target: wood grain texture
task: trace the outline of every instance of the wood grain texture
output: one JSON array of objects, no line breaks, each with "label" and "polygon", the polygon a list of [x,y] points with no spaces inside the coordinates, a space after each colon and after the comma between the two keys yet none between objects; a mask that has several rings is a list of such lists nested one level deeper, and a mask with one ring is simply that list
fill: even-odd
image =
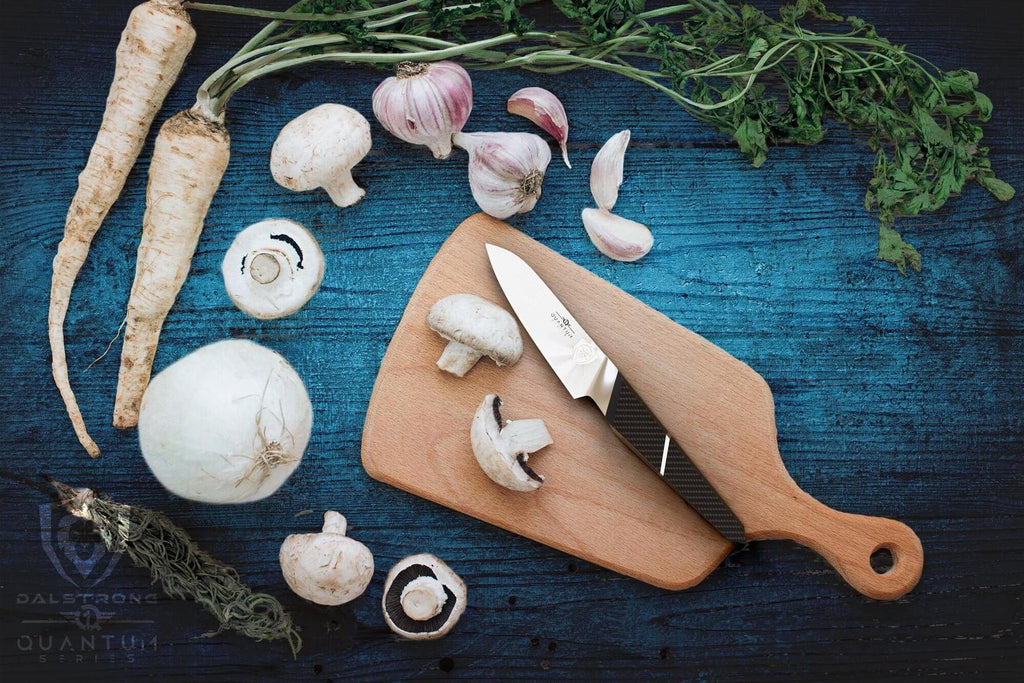
[{"label": "wood grain texture", "polygon": [[[502,306],[508,306],[487,261],[485,243],[513,250],[552,278],[551,283],[571,294],[565,301],[568,307],[582,299],[598,311],[594,322],[605,332],[616,315],[634,319],[639,328],[657,313],[635,300],[631,306],[613,306],[614,288],[507,225],[480,213],[465,220],[442,245],[413,293],[383,359],[366,414],[362,444],[362,462],[370,476],[502,528],[659,587],[678,590],[698,584],[734,547],[688,506],[616,437],[599,411],[587,401],[573,401],[524,331],[524,356],[515,366],[503,369],[484,359],[462,379],[443,372],[435,364],[446,342],[426,326],[427,313],[436,301],[451,294],[471,293]],[[539,490],[528,493],[508,491],[493,483],[481,470],[470,446],[469,425],[481,400],[493,392],[504,399],[503,416],[509,419],[543,418],[556,443],[531,456],[531,466],[547,479]],[[676,356],[669,364],[683,364],[686,359]],[[672,340],[646,339],[653,344]]]},{"label": "wood grain texture", "polygon": [[[589,401],[573,401],[527,335],[522,359],[512,370],[482,362],[462,379],[445,374],[434,365],[445,343],[424,324],[431,305],[447,295],[469,292],[507,306],[484,252],[487,243],[506,248],[527,261],[644,398],[651,410],[743,523],[749,539],[794,539],[825,556],[854,588],[874,599],[895,599],[907,593],[920,579],[923,563],[922,543],[909,527],[894,520],[837,512],[802,491],[788,474],[778,452],[772,391],[758,373],[710,342],[498,220],[479,213],[465,220],[440,248],[414,292],[382,361],[364,423],[362,462],[370,476],[505,529],[646,582],[669,589],[689,588],[703,579],[731,547],[640,460],[632,456]],[[548,478],[542,489],[525,495],[495,486],[480,470],[469,445],[467,424],[483,396],[496,392],[519,417],[542,416],[556,442],[533,459]],[[884,546],[893,556],[892,568],[880,573],[871,566],[871,555]]]},{"label": "wood grain texture", "polygon": [[[4,468],[26,473],[41,471],[164,511],[253,586],[279,596],[303,630],[305,648],[295,662],[281,643],[254,643],[232,633],[203,639],[214,623],[200,608],[160,597],[145,574],[121,562],[95,586],[74,572],[80,588],[61,577],[45,552],[38,495],[1,480],[0,671],[11,680],[402,680],[409,679],[855,681],[926,679],[1016,682],[1023,662],[1024,413],[1024,201],[999,204],[974,185],[938,213],[900,222],[900,229],[924,254],[925,272],[907,279],[874,260],[877,224],[860,206],[873,160],[863,141],[833,123],[819,146],[775,148],[763,168],[750,169],[732,143],[641,85],[588,70],[567,78],[519,73],[476,73],[471,130],[531,130],[529,122],[505,113],[505,97],[523,86],[540,85],[557,93],[569,112],[571,171],[552,163],[538,208],[511,224],[756,368],[773,390],[780,452],[793,480],[822,503],[857,514],[887,514],[914,527],[928,550],[928,562],[918,588],[894,602],[874,602],[837,582],[833,569],[809,550],[790,542],[752,543],[689,591],[668,593],[373,481],[359,465],[359,439],[377,368],[417,281],[453,228],[476,210],[466,183],[464,155],[442,162],[389,136],[371,119],[375,147],[355,173],[368,199],[341,212],[321,193],[288,193],[269,177],[269,146],[284,123],[324,101],[342,102],[370,114],[370,94],[385,73],[363,68],[316,68],[257,82],[238,93],[227,115],[234,151],[181,294],[164,327],[156,372],[201,344],[231,336],[252,339],[283,353],[306,381],[315,411],[313,437],[299,472],[274,497],[250,505],[214,508],[177,499],[160,488],[139,456],[135,434],[109,428],[120,345],[89,369],[116,333],[132,283],[154,132],[99,234],[74,293],[67,324],[72,380],[105,454],[94,463],[82,456],[50,379],[45,329],[50,267],[70,198],[101,118],[118,38],[133,0],[95,2],[7,3],[0,26],[0,342]],[[1005,2],[835,0],[832,10],[871,19],[882,34],[946,68],[973,68],[996,109],[984,139],[1000,177],[1024,189],[1023,3]],[[328,259],[324,285],[305,310],[282,321],[255,322],[232,307],[221,283],[220,260],[239,229],[273,215],[297,220],[314,231]],[[372,549],[378,566],[366,596],[339,610],[315,607],[289,594],[275,559],[285,534],[311,531],[326,507],[346,513],[352,535]],[[452,635],[433,643],[397,642],[383,624],[379,604],[386,572],[403,555],[424,551],[441,555],[469,583],[469,608]],[[604,139],[626,126],[633,130],[617,212],[652,226],[655,248],[638,264],[613,264],[595,251],[583,233],[578,211],[591,203],[586,169]],[[157,121],[191,104],[199,85],[260,23],[193,13],[198,42]],[[78,625],[85,604],[107,615],[92,631]],[[83,532],[71,535],[86,558],[94,541]]]}]

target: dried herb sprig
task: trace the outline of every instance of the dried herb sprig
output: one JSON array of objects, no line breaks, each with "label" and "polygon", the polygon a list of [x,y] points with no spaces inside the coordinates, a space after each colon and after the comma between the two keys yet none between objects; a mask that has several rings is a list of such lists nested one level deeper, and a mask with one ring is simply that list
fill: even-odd
[{"label": "dried herb sprig", "polygon": [[[301,0],[286,11],[276,12],[198,2],[187,4],[194,9],[273,19],[203,84],[199,97],[218,115],[236,91],[256,78],[300,65],[331,61],[388,65],[403,61],[457,60],[470,69],[520,69],[559,74],[580,67],[597,68],[629,77],[673,99],[691,114],[733,137],[754,166],[762,165],[771,146],[782,143],[815,144],[824,137],[829,119],[863,133],[876,157],[863,204],[879,217],[878,258],[893,264],[902,272],[921,269],[921,255],[893,229],[897,217],[937,210],[973,179],[1003,202],[1013,197],[1014,189],[995,175],[982,142],[982,125],[992,117],[992,101],[977,89],[978,75],[965,69],[946,71],[882,37],[864,19],[835,15],[819,0],[796,0],[780,7],[777,19],[751,6],[727,0],[696,0],[646,9],[646,0],[553,0],[554,5],[576,28],[541,31],[520,10],[536,0]],[[485,37],[466,38],[471,21]]]},{"label": "dried herb sprig", "polygon": [[289,614],[274,596],[263,593],[253,593],[239,578],[235,570],[197,547],[187,533],[161,513],[143,507],[118,504],[86,488],[75,488],[53,480],[60,504],[72,514],[92,522],[109,551],[126,554],[135,566],[149,569],[154,583],[159,582],[164,592],[171,598],[195,601],[216,617],[220,628],[203,636],[213,636],[225,630],[234,630],[258,641],[287,639],[294,657],[300,649],[302,642]]}]

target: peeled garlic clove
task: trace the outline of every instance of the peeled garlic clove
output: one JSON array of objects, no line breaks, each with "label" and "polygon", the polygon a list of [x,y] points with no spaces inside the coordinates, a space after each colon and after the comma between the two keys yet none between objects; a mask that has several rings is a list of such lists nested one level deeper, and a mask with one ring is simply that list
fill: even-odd
[{"label": "peeled garlic clove", "polygon": [[551,153],[547,143],[537,135],[522,133],[458,133],[453,136],[453,143],[469,152],[469,179],[473,196],[479,206],[485,213],[500,219],[532,210],[542,193],[542,183],[545,171],[551,159]]},{"label": "peeled garlic clove", "polygon": [[618,190],[623,180],[623,169],[624,155],[630,139],[630,131],[626,129],[613,136],[604,144],[595,157],[592,163],[590,179],[590,183],[592,194],[599,208],[610,212],[617,201]]},{"label": "peeled garlic clove", "polygon": [[587,208],[582,211],[582,219],[588,235],[592,242],[601,253],[615,260],[629,262],[638,260],[649,252],[653,244],[653,237],[650,231],[645,225],[613,214],[606,210]]},{"label": "peeled garlic clove", "polygon": [[469,74],[459,64],[444,61],[435,63],[400,62],[396,68],[396,75],[388,78],[378,85],[372,96],[372,105],[375,116],[385,129],[397,137],[412,144],[428,146],[436,159],[446,159],[452,151],[452,135],[462,130],[472,110],[472,86]]},{"label": "peeled garlic clove", "polygon": [[567,167],[571,168],[567,153],[568,124],[565,110],[558,98],[548,90],[538,87],[527,87],[518,91],[511,96],[506,104],[508,112],[528,119],[553,136],[560,146],[564,162]]}]

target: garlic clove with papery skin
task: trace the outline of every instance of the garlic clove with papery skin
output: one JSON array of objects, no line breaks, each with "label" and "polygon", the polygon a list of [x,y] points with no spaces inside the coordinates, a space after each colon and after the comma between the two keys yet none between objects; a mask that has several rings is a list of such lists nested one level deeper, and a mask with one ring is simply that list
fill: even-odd
[{"label": "garlic clove with papery skin", "polygon": [[452,135],[462,130],[472,110],[472,86],[470,77],[466,70],[454,62],[420,63],[405,61],[397,65],[396,74],[380,83],[373,93],[372,105],[375,116],[384,128],[397,137],[411,144],[428,146],[436,159],[446,159],[452,151]]},{"label": "garlic clove with papery skin", "polygon": [[645,225],[616,215],[602,209],[587,208],[582,211],[582,219],[588,235],[592,242],[599,251],[613,260],[629,262],[638,260],[647,254],[653,246],[653,237],[650,231]]},{"label": "garlic clove with papery skin", "polygon": [[526,87],[513,94],[507,102],[507,109],[509,113],[525,117],[553,136],[560,146],[564,163],[567,167],[571,169],[567,153],[568,124],[566,112],[560,100],[552,93],[544,88],[536,87]]},{"label": "garlic clove with papery skin", "polygon": [[626,129],[613,136],[604,144],[595,157],[591,165],[590,185],[593,197],[599,208],[609,212],[613,209],[618,197],[618,190],[623,180],[623,173],[624,155],[630,139],[630,131]]},{"label": "garlic clove with papery skin", "polygon": [[487,214],[500,219],[532,210],[541,196],[544,175],[551,158],[549,145],[537,135],[525,133],[458,133],[453,136],[453,143],[469,152],[469,178],[472,194],[479,207]]}]

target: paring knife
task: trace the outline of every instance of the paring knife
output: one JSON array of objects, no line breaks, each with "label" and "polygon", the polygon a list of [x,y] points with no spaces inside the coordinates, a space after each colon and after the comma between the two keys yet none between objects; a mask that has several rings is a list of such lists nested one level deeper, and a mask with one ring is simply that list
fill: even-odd
[{"label": "paring knife", "polygon": [[589,397],[601,411],[618,437],[673,488],[683,499],[728,540],[740,544],[747,542],[744,527],[732,511],[654,416],[634,389],[532,268],[515,253],[488,243],[486,248],[492,269],[502,290],[520,321],[550,366],[574,399]]}]

